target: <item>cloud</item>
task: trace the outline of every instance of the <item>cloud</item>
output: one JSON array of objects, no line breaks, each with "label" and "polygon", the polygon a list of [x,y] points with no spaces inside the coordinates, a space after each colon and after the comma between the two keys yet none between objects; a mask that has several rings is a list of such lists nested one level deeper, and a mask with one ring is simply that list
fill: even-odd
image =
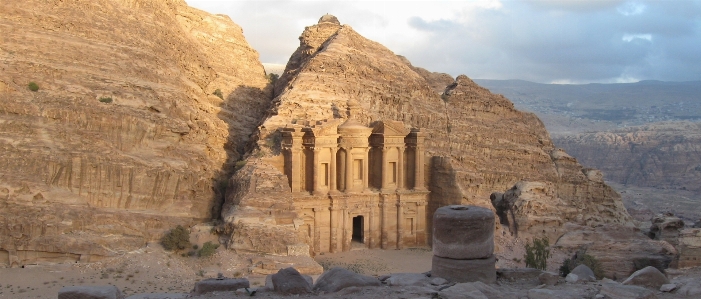
[{"label": "cloud", "polygon": [[396,53],[407,57],[414,65],[453,75],[464,74],[474,78],[497,79],[521,79],[539,82],[621,82],[640,79],[671,80],[701,80],[701,21],[701,0],[675,1],[638,0],[634,1],[557,1],[553,0],[529,1],[301,1],[228,1],[192,0],[187,3],[211,12],[228,14],[238,24],[242,26],[249,43],[260,52],[262,62],[284,64],[299,44],[298,37],[305,27],[313,24],[325,13],[336,15],[342,23],[347,24],[366,37],[381,43]]}]

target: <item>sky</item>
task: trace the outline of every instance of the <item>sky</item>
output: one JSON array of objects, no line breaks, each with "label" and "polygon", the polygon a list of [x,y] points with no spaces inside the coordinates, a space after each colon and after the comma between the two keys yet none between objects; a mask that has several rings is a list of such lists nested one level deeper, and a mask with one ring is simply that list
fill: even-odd
[{"label": "sky", "polygon": [[576,84],[593,83],[624,83],[645,80],[678,81],[701,81],[701,0],[592,0],[588,1],[566,0],[385,1],[237,0],[185,0],[189,5],[216,14],[225,14],[242,27],[248,43],[260,53],[261,62],[285,64],[299,44],[298,38],[306,26],[314,25],[322,15],[328,13],[336,16],[342,24],[351,26],[358,33],[385,46],[397,54],[407,57],[413,65],[455,76],[462,74],[474,79],[519,79],[542,83]]}]

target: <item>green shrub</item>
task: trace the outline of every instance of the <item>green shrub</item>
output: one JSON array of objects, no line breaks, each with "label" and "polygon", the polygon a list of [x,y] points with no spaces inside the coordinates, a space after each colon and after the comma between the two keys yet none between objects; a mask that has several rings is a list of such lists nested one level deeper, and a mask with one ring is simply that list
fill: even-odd
[{"label": "green shrub", "polygon": [[235,164],[235,170],[238,170],[242,168],[246,165],[247,161],[245,160],[240,160],[242,161],[237,161]]},{"label": "green shrub", "polygon": [[529,267],[542,270],[546,270],[547,263],[547,259],[551,256],[549,246],[549,241],[547,237],[543,237],[542,239],[538,238],[534,238],[532,243],[526,243],[525,247],[526,251],[524,258],[527,267]]},{"label": "green shrub", "polygon": [[33,92],[35,92],[39,90],[39,87],[37,83],[33,82],[29,82],[28,87],[29,90]]},{"label": "green shrub", "polygon": [[275,85],[275,84],[279,78],[279,76],[278,74],[270,73],[272,74],[268,74],[267,77],[268,81],[273,85]]},{"label": "green shrub", "polygon": [[213,95],[214,95],[218,97],[223,100],[223,94],[221,90],[220,89],[216,89],[213,93]]},{"label": "green shrub", "polygon": [[219,244],[213,244],[213,243],[209,241],[205,243],[204,243],[202,247],[198,252],[198,256],[203,257],[208,257],[214,254],[216,249],[219,247]]},{"label": "green shrub", "polygon": [[191,246],[189,240],[189,231],[180,225],[177,226],[177,227],[171,230],[162,238],[161,243],[165,249],[170,251],[175,250],[182,250]]},{"label": "green shrub", "polygon": [[602,266],[598,260],[594,257],[585,253],[585,251],[581,251],[576,254],[570,259],[565,259],[559,270],[561,276],[565,277],[576,267],[581,264],[585,265],[591,269],[595,275],[597,279],[602,279],[604,275]]},{"label": "green shrub", "polygon": [[100,97],[99,100],[100,102],[105,103],[110,103],[114,100],[110,97]]}]

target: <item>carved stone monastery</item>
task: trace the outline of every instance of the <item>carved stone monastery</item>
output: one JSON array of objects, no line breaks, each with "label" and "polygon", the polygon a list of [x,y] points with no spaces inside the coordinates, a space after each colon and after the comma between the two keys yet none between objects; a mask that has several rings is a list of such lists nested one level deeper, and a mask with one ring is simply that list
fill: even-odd
[{"label": "carved stone monastery", "polygon": [[429,193],[424,185],[424,143],[425,133],[418,129],[407,129],[402,122],[396,121],[375,122],[371,127],[366,127],[353,118],[359,108],[357,103],[348,101],[348,120],[336,119],[318,122],[313,125],[289,125],[282,129],[282,145],[285,169],[293,195],[295,209],[304,220],[300,232],[311,248],[311,253],[347,251],[356,246],[387,249],[426,244],[426,207]]}]

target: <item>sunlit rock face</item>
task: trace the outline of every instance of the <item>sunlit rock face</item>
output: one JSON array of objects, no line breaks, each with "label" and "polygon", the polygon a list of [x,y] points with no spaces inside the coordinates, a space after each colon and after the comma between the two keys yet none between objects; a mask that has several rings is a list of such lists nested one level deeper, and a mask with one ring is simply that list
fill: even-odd
[{"label": "sunlit rock face", "polygon": [[[127,0],[121,1],[3,1],[0,5],[0,27],[3,33],[0,48],[0,234],[0,265],[19,265],[47,261],[90,261],[137,248],[178,224],[188,224],[218,217],[226,175],[269,105],[271,92],[257,54],[244,39],[242,29],[225,16],[213,15],[188,7],[184,1]],[[39,88],[35,93],[28,89],[29,82],[35,82]]]},{"label": "sunlit rock face", "polygon": [[[494,191],[504,192],[523,180],[544,186],[526,190],[533,193],[533,200],[517,209],[519,220],[532,228],[526,231],[537,235],[543,225],[560,227],[568,221],[591,226],[607,223],[630,224],[630,217],[621,203],[619,195],[602,181],[595,171],[583,168],[576,160],[554,146],[542,123],[534,114],[517,111],[509,100],[479,86],[465,75],[447,81],[443,75],[411,66],[407,60],[379,44],[362,37],[349,26],[327,21],[325,16],[318,24],[307,27],[300,37],[300,46],[291,56],[285,71],[276,84],[273,105],[256,133],[257,148],[247,157],[248,163],[241,170],[251,175],[235,175],[229,185],[246,187],[229,191],[222,215],[232,230],[231,243],[241,250],[270,251],[253,236],[273,236],[265,231],[278,231],[284,238],[269,238],[277,253],[285,253],[285,245],[308,244],[312,249],[317,225],[311,212],[307,214],[296,205],[302,198],[292,193],[298,189],[284,178],[288,164],[280,135],[285,127],[309,126],[347,119],[348,103],[357,103],[359,109],[353,117],[361,126],[372,127],[381,122],[395,121],[403,124],[405,128],[418,128],[425,133],[425,153],[420,167],[424,169],[423,185],[430,191],[426,211],[426,238],[430,241],[431,224],[430,218],[438,207],[451,204],[471,204],[491,208],[489,196]],[[267,185],[265,177],[275,178],[282,186],[282,191]],[[379,208],[381,203],[368,200],[365,205]],[[394,203],[393,214],[401,205],[401,199]],[[319,208],[320,213],[329,214],[333,212]],[[341,238],[351,238],[353,234],[348,232]],[[268,203],[263,206],[255,198]],[[271,198],[281,199],[273,204]]]}]

